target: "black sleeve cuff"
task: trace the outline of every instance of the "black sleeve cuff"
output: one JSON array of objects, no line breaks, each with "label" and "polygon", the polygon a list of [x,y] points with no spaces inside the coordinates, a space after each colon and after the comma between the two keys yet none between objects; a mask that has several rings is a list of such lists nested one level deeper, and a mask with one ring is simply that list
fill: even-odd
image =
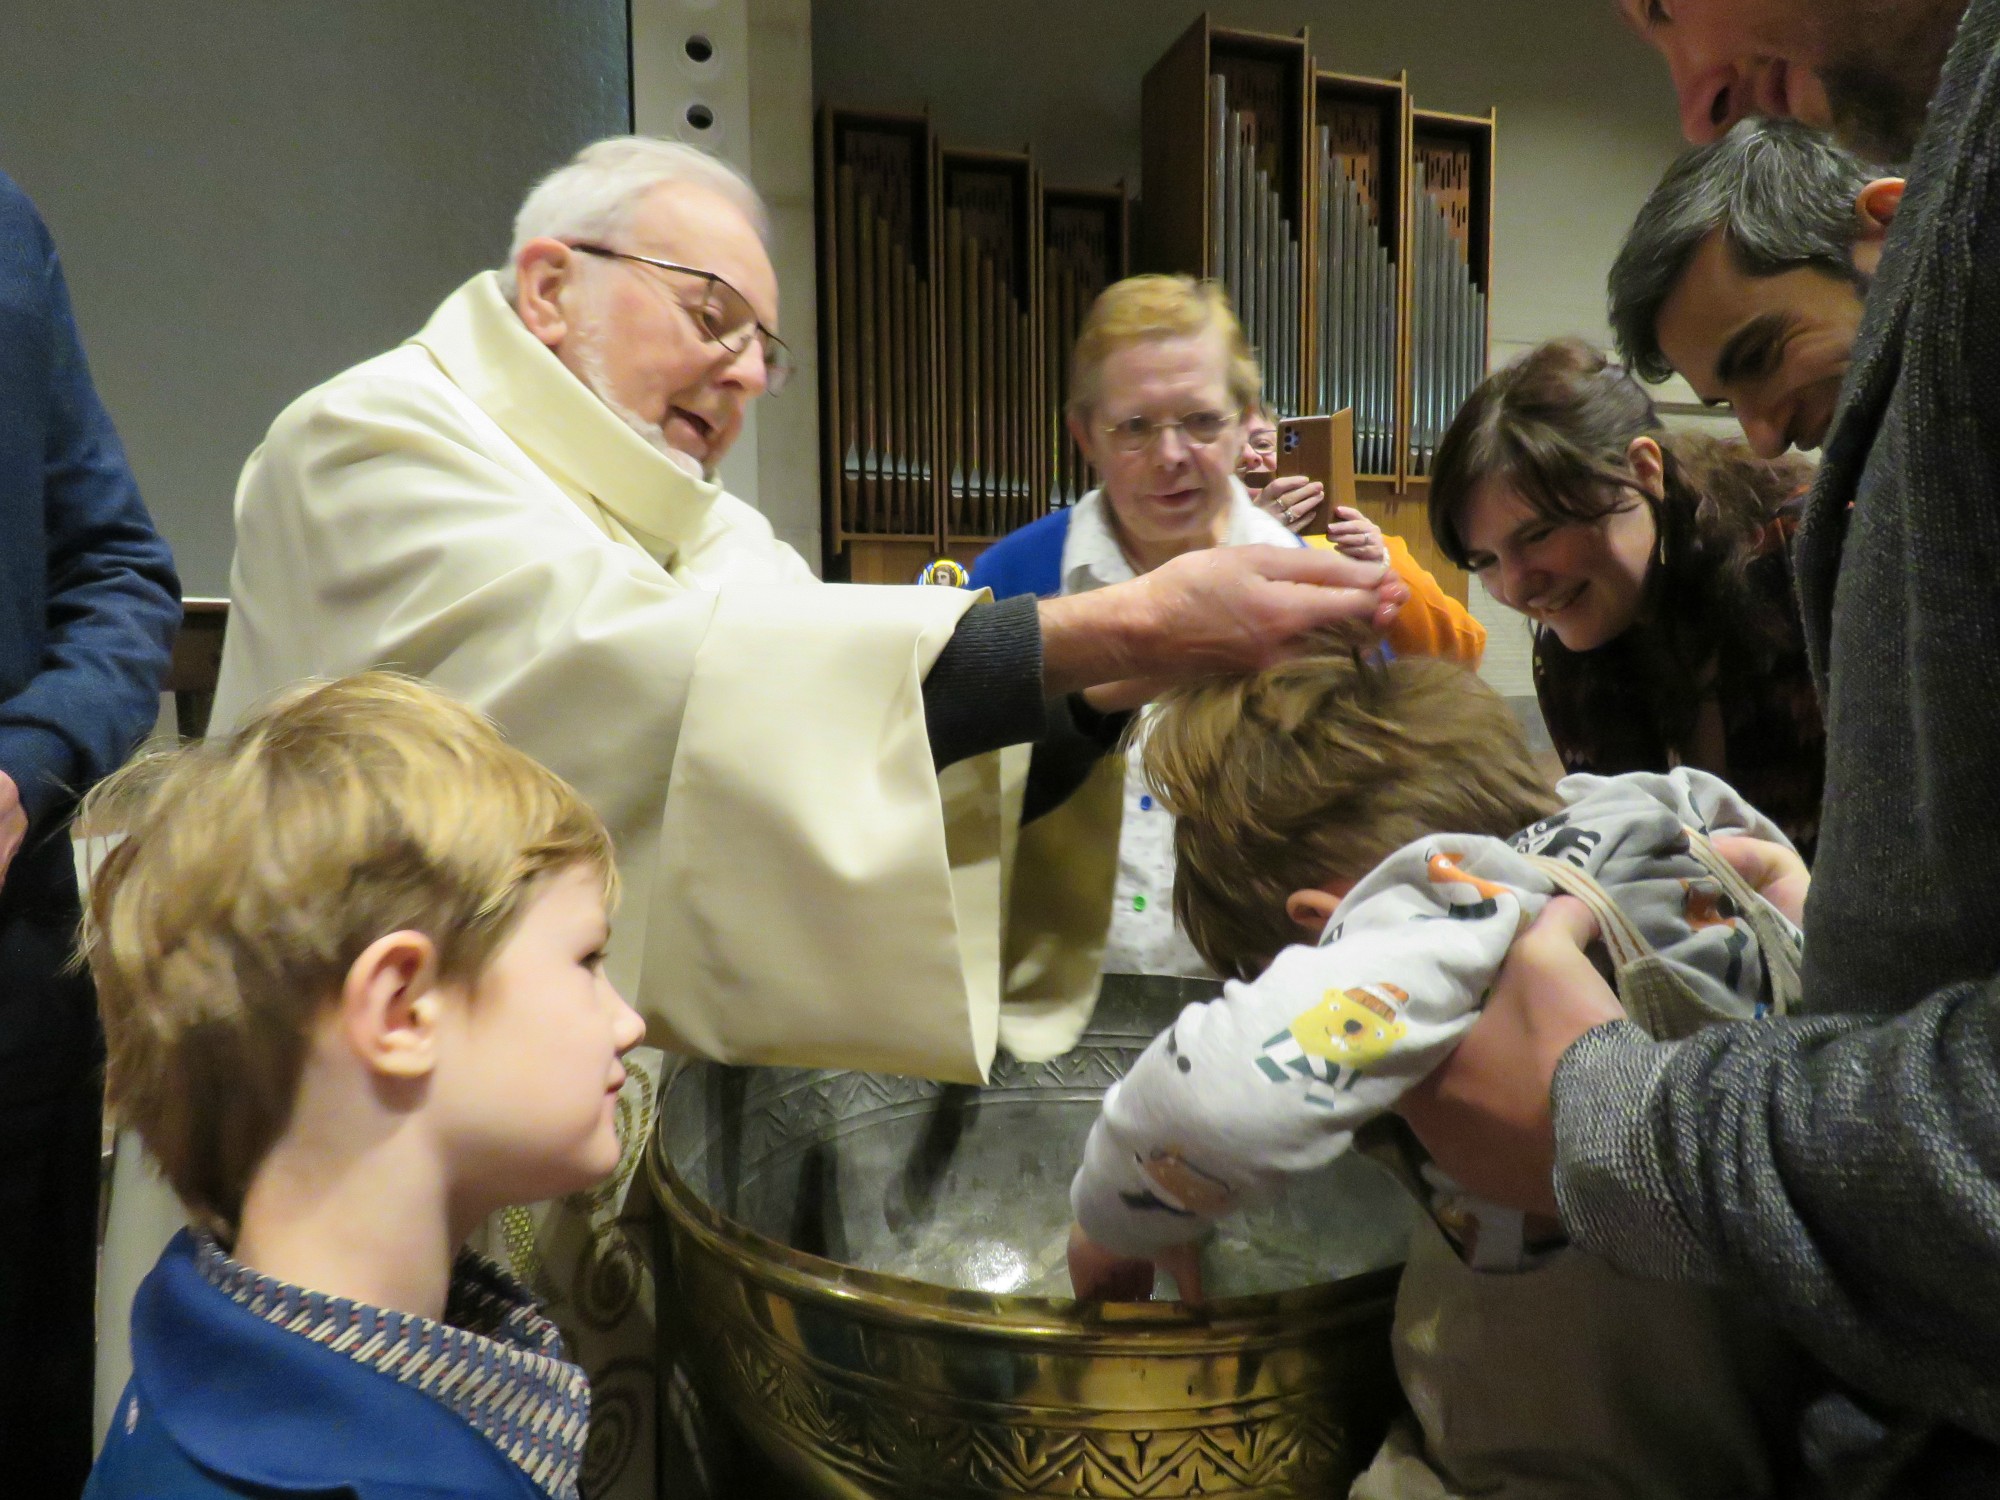
[{"label": "black sleeve cuff", "polygon": [[1048,709],[1042,693],[1042,644],[1038,600],[1030,594],[999,601],[978,603],[968,609],[923,681],[922,692],[928,738],[936,769],[1008,745],[1038,741],[1048,729]]},{"label": "black sleeve cuff", "polygon": [[1135,715],[1133,711],[1099,712],[1090,705],[1081,692],[1070,694],[1066,701],[1077,731],[1096,745],[1100,752],[1109,753],[1117,749]]},{"label": "black sleeve cuff", "polygon": [[1127,713],[1102,714],[1090,707],[1081,694],[1072,694],[1048,704],[1046,733],[1036,742],[1025,789],[1021,822],[1028,824],[1065,802],[1082,784],[1103,756],[1115,749],[1132,715]]}]

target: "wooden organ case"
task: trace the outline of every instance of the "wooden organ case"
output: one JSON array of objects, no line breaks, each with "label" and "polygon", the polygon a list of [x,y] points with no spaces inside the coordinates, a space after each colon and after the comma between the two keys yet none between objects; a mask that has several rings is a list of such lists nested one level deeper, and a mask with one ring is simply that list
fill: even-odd
[{"label": "wooden organ case", "polygon": [[969,565],[992,540],[1084,495],[1093,476],[1064,424],[1070,347],[1096,292],[1135,269],[1212,276],[1224,286],[1263,367],[1266,407],[1274,417],[1350,409],[1361,505],[1463,601],[1468,581],[1433,545],[1425,512],[1428,476],[1443,429],[1489,365],[1496,118],[1416,109],[1406,77],[1372,79],[1318,69],[1307,32],[1286,36],[1212,26],[1204,14],[1148,70],[1140,97],[1145,202],[1136,216],[1123,188],[1046,188],[1028,154],[946,148],[925,116],[823,107],[818,124],[824,573],[828,578],[903,583],[941,554]]},{"label": "wooden organ case", "polygon": [[1069,346],[1093,298],[1130,269],[1130,212],[1124,189],[1067,188],[1045,193],[1032,158],[1022,153],[954,149],[939,143],[925,116],[825,107],[818,118],[818,232],[822,366],[821,459],[825,577],[861,582],[906,582],[941,554],[969,564],[990,541],[1081,495],[1089,485],[1088,466],[1062,427]]},{"label": "wooden organ case", "polygon": [[940,474],[946,462],[940,433],[937,209],[932,133],[923,116],[828,111],[820,118],[819,214],[823,533],[830,575],[862,582],[905,581],[935,555],[939,533]]},{"label": "wooden organ case", "polygon": [[1463,601],[1468,579],[1438,552],[1428,531],[1424,489],[1438,437],[1489,363],[1495,115],[1454,115],[1414,108],[1406,75],[1380,80],[1319,70],[1306,31],[1291,37],[1213,27],[1203,15],[1154,64],[1141,91],[1145,198],[1140,269],[1214,276],[1226,285],[1264,368],[1266,403],[1275,414],[1352,410],[1357,484],[1363,508]]},{"label": "wooden organ case", "polygon": [[1122,190],[1046,189],[1043,198],[1043,418],[1048,428],[1048,502],[1051,508],[1072,505],[1095,484],[1085,453],[1068,434],[1065,418],[1069,397],[1069,357],[1085,316],[1100,291],[1129,274],[1131,225],[1128,201]]}]

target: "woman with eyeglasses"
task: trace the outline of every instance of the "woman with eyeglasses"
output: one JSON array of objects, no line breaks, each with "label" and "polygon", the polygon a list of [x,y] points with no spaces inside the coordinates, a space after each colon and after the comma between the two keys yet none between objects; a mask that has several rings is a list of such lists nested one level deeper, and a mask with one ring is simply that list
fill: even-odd
[{"label": "woman with eyeglasses", "polygon": [[[1220,287],[1181,276],[1147,275],[1122,280],[1098,295],[1072,350],[1068,427],[1101,481],[1078,501],[1004,537],[976,560],[970,584],[991,587],[995,596],[1078,594],[1140,576],[1181,554],[1211,547],[1258,544],[1296,549],[1304,544],[1283,524],[1257,507],[1236,474],[1246,414],[1258,406],[1261,375]],[[1128,773],[1111,930],[1104,961],[1105,973],[1208,975],[1207,967],[1172,922],[1172,817],[1159,807],[1134,770]]]},{"label": "woman with eyeglasses", "polygon": [[1720,776],[1781,826],[1809,861],[1816,842],[1826,743],[1793,590],[1790,545],[1812,469],[1802,458],[1761,459],[1740,442],[1666,431],[1650,397],[1631,375],[1582,342],[1563,340],[1539,346],[1477,387],[1440,442],[1430,483],[1429,520],[1440,550],[1480,578],[1495,599],[1533,622],[1536,693],[1555,748],[1569,771],[1605,774],[1694,766]]},{"label": "woman with eyeglasses", "polygon": [[[1101,484],[1078,501],[1003,538],[978,558],[969,581],[992,588],[995,596],[1077,594],[1137,576],[1186,551],[1251,543],[1298,548],[1307,542],[1258,505],[1239,472],[1248,432],[1262,418],[1260,372],[1220,286],[1179,276],[1130,277],[1099,294],[1073,350],[1068,427],[1100,476]],[[1128,774],[1110,938],[1103,967],[1107,973],[1208,975],[1207,966],[1172,923],[1172,821],[1134,771]],[[1404,586],[1405,603],[1384,637],[1391,650],[1478,662],[1485,631],[1408,556],[1356,511],[1348,513],[1359,526],[1338,525],[1332,543],[1357,560],[1385,562]]]}]

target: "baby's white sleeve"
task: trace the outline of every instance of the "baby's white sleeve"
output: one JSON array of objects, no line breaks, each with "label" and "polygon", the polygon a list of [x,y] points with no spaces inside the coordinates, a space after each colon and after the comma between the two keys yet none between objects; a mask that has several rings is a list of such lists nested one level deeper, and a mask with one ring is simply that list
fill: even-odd
[{"label": "baby's white sleeve", "polygon": [[1324,1166],[1348,1147],[1353,1132],[1430,1071],[1468,1027],[1520,926],[1547,899],[1542,893],[1480,874],[1488,866],[1516,875],[1521,862],[1495,840],[1429,839],[1393,855],[1348,896],[1318,947],[1289,947],[1253,984],[1230,983],[1217,1001],[1189,1006],[1107,1095],[1071,1189],[1074,1214],[1089,1237],[1119,1254],[1146,1255],[1199,1237],[1212,1220],[1274,1192],[1287,1176]]}]

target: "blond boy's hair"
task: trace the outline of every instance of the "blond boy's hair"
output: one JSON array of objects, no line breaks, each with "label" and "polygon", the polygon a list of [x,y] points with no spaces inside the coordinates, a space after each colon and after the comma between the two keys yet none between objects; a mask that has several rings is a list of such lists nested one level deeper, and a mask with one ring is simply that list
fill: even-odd
[{"label": "blond boy's hair", "polygon": [[231,734],[139,760],[100,786],[84,808],[88,825],[117,837],[91,880],[82,949],[95,981],[107,1040],[107,1101],[121,1122],[136,1130],[189,1210],[217,1233],[232,1235],[251,1176],[288,1124],[315,1022],[338,996],[351,965],[373,941],[398,930],[422,931],[437,946],[439,982],[472,982],[513,927],[539,877],[580,865],[596,872],[615,899],[611,841],[601,821],[568,784],[507,743],[484,716],[417,682],[385,672],[302,685],[277,697]]},{"label": "blond boy's hair", "polygon": [[1071,353],[1069,413],[1087,423],[1100,401],[1102,364],[1117,350],[1148,340],[1213,334],[1221,341],[1227,362],[1230,399],[1246,414],[1260,403],[1261,372],[1220,284],[1183,275],[1148,274],[1126,278],[1105,288],[1093,302]]},{"label": "blond boy's hair", "polygon": [[1469,670],[1441,660],[1414,656],[1373,663],[1354,651],[1329,651],[1288,662],[1247,677],[1204,681],[1166,693],[1147,729],[1143,749],[1144,774],[1176,821],[1174,915],[1204,959],[1224,976],[1251,979],[1300,934],[1285,910],[1291,892],[1361,877],[1395,850],[1425,835],[1445,832],[1510,836],[1562,805],[1535,766],[1518,723],[1503,699]]}]

